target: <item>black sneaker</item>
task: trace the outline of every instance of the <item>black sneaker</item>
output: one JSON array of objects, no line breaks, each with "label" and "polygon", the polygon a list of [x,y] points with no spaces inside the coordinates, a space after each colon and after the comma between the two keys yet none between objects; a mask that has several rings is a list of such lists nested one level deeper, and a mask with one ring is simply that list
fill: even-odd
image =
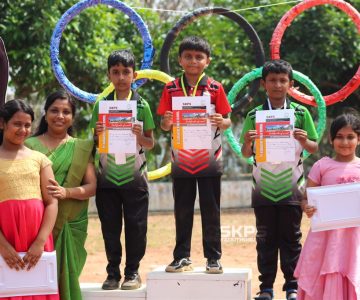
[{"label": "black sneaker", "polygon": [[121,289],[124,290],[130,290],[139,289],[141,286],[141,279],[139,275],[139,274],[136,273],[129,276],[126,275],[124,280],[122,284],[121,285]]},{"label": "black sneaker", "polygon": [[291,290],[287,290],[286,293],[286,299],[289,300],[296,300],[297,298],[297,290],[295,289],[289,289]]},{"label": "black sneaker", "polygon": [[102,286],[102,289],[105,290],[114,290],[119,288],[119,281],[113,278],[107,278],[104,282]]},{"label": "black sneaker", "polygon": [[274,297],[274,293],[272,288],[266,288],[268,289],[264,289],[257,293],[257,295],[260,295],[256,297],[255,296],[254,300],[272,300]]},{"label": "black sneaker", "polygon": [[213,274],[219,274],[223,273],[223,269],[219,259],[208,259],[206,265],[206,273]]},{"label": "black sneaker", "polygon": [[172,263],[168,265],[165,270],[166,272],[170,272],[174,273],[175,272],[192,271],[193,269],[192,264],[191,266],[192,262],[189,258],[183,258],[179,259],[176,259],[171,262]]}]

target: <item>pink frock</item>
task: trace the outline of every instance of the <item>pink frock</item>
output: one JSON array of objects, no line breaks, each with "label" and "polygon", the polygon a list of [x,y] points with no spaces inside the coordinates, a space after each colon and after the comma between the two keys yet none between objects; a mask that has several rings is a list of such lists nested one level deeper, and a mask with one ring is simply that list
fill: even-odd
[{"label": "pink frock", "polygon": [[[309,232],[302,251],[294,274],[298,281],[298,300],[320,300],[324,299],[335,300],[353,300],[360,299],[360,227],[349,228],[316,232]],[[360,158],[350,163],[338,162],[328,157],[324,157],[314,164],[308,176],[312,181],[322,186],[354,182],[360,182]]]},{"label": "pink frock", "polygon": [[[41,195],[40,182],[40,170],[51,163],[47,157],[39,152],[33,151],[29,157],[17,160],[8,160],[0,159],[0,230],[8,242],[14,247],[17,252],[26,252],[36,238],[41,225],[44,212],[44,206]],[[15,300],[59,300],[59,294],[41,295],[13,297],[9,297],[5,298],[0,295],[0,299]],[[44,251],[54,251],[52,235],[50,235],[44,246]]]}]

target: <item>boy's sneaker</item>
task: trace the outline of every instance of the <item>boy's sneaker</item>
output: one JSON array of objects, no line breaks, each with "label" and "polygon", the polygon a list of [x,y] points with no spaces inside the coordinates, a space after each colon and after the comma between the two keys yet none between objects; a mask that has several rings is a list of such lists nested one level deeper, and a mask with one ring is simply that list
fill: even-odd
[{"label": "boy's sneaker", "polygon": [[121,289],[124,290],[130,290],[139,289],[141,286],[141,279],[139,275],[139,274],[136,273],[129,276],[125,276],[125,278],[122,284],[121,285]]},{"label": "boy's sneaker", "polygon": [[208,259],[206,265],[206,273],[213,274],[219,274],[223,273],[223,269],[219,259]]},{"label": "boy's sneaker", "polygon": [[113,278],[109,278],[109,276],[104,282],[102,286],[102,289],[105,290],[114,290],[119,288],[119,281]]},{"label": "boy's sneaker", "polygon": [[189,258],[183,258],[179,259],[175,259],[166,267],[165,271],[168,272],[173,272],[171,273],[177,272],[192,271],[193,269],[192,264],[191,266],[192,262]]},{"label": "boy's sneaker", "polygon": [[289,289],[291,290],[287,290],[286,293],[286,299],[289,300],[296,300],[297,298],[297,290],[295,289]]},{"label": "boy's sneaker", "polygon": [[260,295],[256,297],[255,296],[254,300],[272,300],[274,297],[274,293],[272,287],[270,290],[270,288],[268,289],[264,289],[257,293],[257,295]]}]

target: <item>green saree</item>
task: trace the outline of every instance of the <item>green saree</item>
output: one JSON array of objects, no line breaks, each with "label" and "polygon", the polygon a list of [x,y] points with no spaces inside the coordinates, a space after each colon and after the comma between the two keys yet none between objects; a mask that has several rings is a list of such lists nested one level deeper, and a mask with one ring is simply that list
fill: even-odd
[{"label": "green saree", "polygon": [[[87,216],[88,200],[83,200],[65,199],[58,202],[59,209],[57,219],[53,230],[53,234],[57,256],[58,270],[59,292],[61,300],[82,300],[79,282],[79,277],[84,266],[86,259],[87,253],[84,246],[87,235],[88,215]],[[26,140],[26,146],[32,149],[43,153],[53,162],[53,169],[56,181],[63,187],[73,187],[80,186],[89,161],[91,161],[91,154],[94,142],[72,138],[65,143],[50,151],[37,137],[32,137]]]}]

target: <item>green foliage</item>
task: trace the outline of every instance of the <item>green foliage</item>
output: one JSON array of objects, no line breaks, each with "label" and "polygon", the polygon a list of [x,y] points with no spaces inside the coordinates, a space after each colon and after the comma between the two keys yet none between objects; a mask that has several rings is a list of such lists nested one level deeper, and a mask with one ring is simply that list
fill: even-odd
[{"label": "green foliage", "polygon": [[[281,49],[281,56],[292,63],[295,69],[309,76],[324,94],[334,93],[351,78],[358,68],[360,59],[360,39],[355,25],[345,13],[329,5],[312,8],[298,16],[284,34]],[[76,0],[1,0],[0,5],[0,36],[4,39],[8,52],[11,69],[11,85],[15,88],[16,96],[30,99],[35,102],[42,103],[45,95],[60,87],[52,72],[49,55],[49,43],[55,25],[64,12],[77,2]],[[78,87],[89,92],[98,93],[107,85],[106,66],[107,57],[112,50],[123,48],[133,48],[140,67],[143,49],[142,41],[135,25],[129,22],[129,18],[115,9],[101,4],[85,10],[68,24],[63,34],[60,46],[60,59],[64,70],[70,80]],[[208,39],[212,47],[212,61],[206,72],[222,83],[228,92],[232,85],[246,73],[255,68],[255,60],[251,43],[241,28],[223,16],[213,15],[200,18],[188,26],[180,33],[171,49],[170,62],[172,76],[181,72],[177,62],[177,48],[182,38],[188,35],[201,35]],[[244,0],[240,1],[224,0],[202,1],[192,1],[196,7],[207,6],[217,6],[235,10],[247,19],[257,31],[263,43],[267,60],[269,56],[269,44],[273,31],[281,18],[295,3],[272,6],[267,5],[285,2],[281,0]],[[135,9],[148,25],[156,51],[153,67],[159,70],[159,55],[162,44],[168,31],[184,14],[178,13],[167,13],[144,9]],[[132,7],[155,7],[175,9],[176,2],[180,10],[189,11],[193,8],[188,1],[165,1],[135,0],[125,2]],[[140,93],[148,100],[154,114],[161,94],[162,83],[150,81],[140,89]],[[79,102],[78,128],[81,135],[86,135],[87,124],[92,106]],[[344,102],[329,107],[329,119],[339,112],[344,105],[350,105],[359,110],[360,93],[359,89]],[[241,122],[247,110],[258,104],[265,95],[261,91],[258,98],[249,106],[245,107],[239,116],[233,116],[233,122]],[[321,155],[329,152],[329,147],[324,138]],[[360,0],[349,1],[355,8],[360,9]],[[154,151],[150,156],[150,161],[154,162]],[[160,129],[156,129],[156,138],[160,133]],[[317,110],[310,108],[314,115]],[[155,116],[156,124],[160,119]],[[265,6],[253,9],[246,8]],[[155,152],[159,150],[157,145]]]}]

